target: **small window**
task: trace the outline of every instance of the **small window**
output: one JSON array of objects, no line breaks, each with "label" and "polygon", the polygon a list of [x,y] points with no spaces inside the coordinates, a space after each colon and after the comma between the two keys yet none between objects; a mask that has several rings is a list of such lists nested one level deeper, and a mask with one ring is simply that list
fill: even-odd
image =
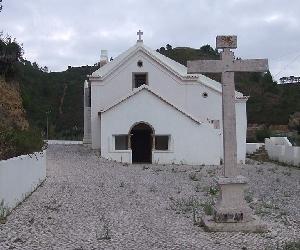
[{"label": "small window", "polygon": [[145,84],[148,84],[147,73],[133,73],[133,88],[137,88]]},{"label": "small window", "polygon": [[139,60],[137,63],[138,68],[139,67],[143,67],[143,61]]},{"label": "small window", "polygon": [[206,92],[205,92],[201,95],[205,98],[209,97],[208,96],[208,93]]},{"label": "small window", "polygon": [[127,150],[128,148],[128,135],[117,135],[113,136],[115,137],[115,150]]},{"label": "small window", "polygon": [[165,151],[169,150],[169,136],[167,135],[157,135],[159,136],[155,136],[155,149],[158,150],[167,150]]}]

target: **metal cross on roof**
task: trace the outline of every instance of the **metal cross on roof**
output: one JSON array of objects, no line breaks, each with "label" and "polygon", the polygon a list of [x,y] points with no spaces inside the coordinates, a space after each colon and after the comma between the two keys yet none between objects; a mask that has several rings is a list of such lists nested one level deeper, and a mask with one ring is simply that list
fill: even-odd
[{"label": "metal cross on roof", "polygon": [[138,38],[137,42],[143,42],[142,37],[143,33],[140,29],[137,33],[137,35],[139,36],[139,40]]}]

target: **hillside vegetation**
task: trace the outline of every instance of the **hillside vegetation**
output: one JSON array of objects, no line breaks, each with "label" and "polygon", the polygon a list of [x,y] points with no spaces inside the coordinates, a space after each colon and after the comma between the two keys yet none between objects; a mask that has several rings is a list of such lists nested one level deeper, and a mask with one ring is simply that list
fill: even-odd
[{"label": "hillside vegetation", "polygon": [[[97,69],[97,66],[70,67],[66,70],[62,72],[48,72],[47,67],[40,67],[36,64],[25,60],[21,60],[17,66],[18,75],[23,103],[29,121],[32,126],[40,128],[46,135],[47,115],[49,122],[49,139],[82,139],[83,133],[83,83],[87,76]],[[247,106],[248,118],[248,123],[272,125],[281,124],[288,125],[290,115],[300,110],[300,85],[279,85],[273,80],[269,71],[265,74],[257,73],[240,73],[236,74],[236,88],[244,94],[250,96]],[[185,65],[187,60],[206,59],[219,59],[219,53],[208,45],[203,46],[198,49],[182,47],[173,49],[171,45],[168,45],[157,50],[157,51],[174,60]],[[208,76],[220,81],[220,75],[214,74],[208,74]]]},{"label": "hillside vegetation", "polygon": [[29,61],[23,61],[18,65],[19,71],[19,79],[23,102],[30,123],[34,126],[41,128],[46,135],[47,117],[48,114],[49,128],[49,138],[52,139],[56,138],[65,139],[82,139],[83,131],[83,83],[87,75],[97,69],[93,66],[71,67],[67,70],[62,72],[53,72],[49,73],[38,67],[36,63],[31,64]]},{"label": "hillside vegetation", "polygon": [[20,94],[20,89],[17,77],[17,65],[22,56],[22,48],[16,41],[11,39],[8,37],[4,39],[0,35],[0,160],[7,159],[24,154],[29,154],[41,150],[44,144],[41,136],[41,132],[37,129],[29,126],[29,125],[25,111],[23,107],[23,101]]}]

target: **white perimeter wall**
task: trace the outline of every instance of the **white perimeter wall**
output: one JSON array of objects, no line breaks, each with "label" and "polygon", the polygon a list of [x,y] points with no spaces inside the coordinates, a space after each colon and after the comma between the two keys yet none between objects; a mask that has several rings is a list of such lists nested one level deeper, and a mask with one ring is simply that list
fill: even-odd
[{"label": "white perimeter wall", "polygon": [[144,89],[119,105],[106,112],[102,113],[101,118],[102,122],[101,127],[101,155],[106,158],[121,161],[131,162],[131,150],[123,151],[114,151],[112,135],[123,134],[127,134],[134,123],[143,121],[150,124],[154,129],[156,134],[171,135],[171,146],[170,151],[165,152],[159,151],[153,151],[153,162],[161,163],[165,163],[206,164],[220,165],[220,137],[218,131],[207,124],[199,124],[184,115],[151,93]]},{"label": "white perimeter wall", "polygon": [[78,144],[83,144],[83,142],[82,141],[78,141],[64,140],[46,140],[45,142],[50,145],[52,144],[56,145],[55,144],[67,145]]},{"label": "white perimeter wall", "polygon": [[[99,111],[108,106],[132,92],[132,72],[148,72],[148,79],[149,87],[176,106],[181,108],[198,119],[205,122],[208,120],[220,120],[221,127],[218,133],[222,133],[222,102],[221,93],[200,83],[195,81],[184,82],[180,79],[168,71],[150,57],[140,51],[131,58],[113,73],[102,81],[91,81],[91,94],[92,102],[91,119],[92,141],[92,146],[95,150],[100,148],[100,120],[98,116]],[[247,127],[246,106],[245,100],[239,100],[236,104],[238,151],[237,154],[238,162],[244,162],[246,151],[246,131]],[[137,67],[137,61],[143,60],[143,67]],[[204,92],[208,93],[208,97],[204,99],[202,95]]]},{"label": "white perimeter wall", "polygon": [[258,150],[258,149],[264,145],[264,143],[247,143],[246,146],[246,153],[248,154],[252,154]]},{"label": "white perimeter wall", "polygon": [[270,139],[266,138],[265,141],[265,147],[267,151],[268,155],[268,157],[272,160],[273,160],[296,166],[300,166],[300,147],[297,147],[291,146],[291,144],[286,137],[271,137]]},{"label": "white perimeter wall", "polygon": [[19,202],[23,201],[25,197],[35,190],[40,183],[46,178],[46,151],[45,151],[29,155],[24,155],[6,160],[0,161],[0,201],[4,200],[4,206],[10,210],[14,208]]}]

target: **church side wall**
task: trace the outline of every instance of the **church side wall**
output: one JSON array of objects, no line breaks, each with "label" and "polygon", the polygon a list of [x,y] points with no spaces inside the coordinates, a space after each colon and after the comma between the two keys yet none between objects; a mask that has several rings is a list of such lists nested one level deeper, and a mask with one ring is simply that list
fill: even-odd
[{"label": "church side wall", "polygon": [[151,125],[154,129],[156,134],[170,135],[171,139],[170,150],[165,152],[159,151],[154,151],[152,158],[154,163],[175,163],[196,164],[194,165],[205,164],[218,165],[220,162],[220,149],[219,151],[220,139],[217,130],[213,129],[212,126],[205,124],[199,124],[187,117],[146,90],[143,90],[134,96],[128,99],[121,104],[106,112],[102,113],[101,117],[102,121],[102,137],[101,146],[102,156],[106,158],[124,162],[128,157],[131,151],[117,152],[113,150],[113,135],[124,134],[128,134],[131,126],[137,122],[143,121]]},{"label": "church side wall", "polygon": [[98,115],[99,110],[100,112],[99,103],[99,87],[91,85],[91,124],[92,144],[92,148],[95,149],[100,149],[101,142],[100,135],[101,137],[100,130],[100,119]]}]

